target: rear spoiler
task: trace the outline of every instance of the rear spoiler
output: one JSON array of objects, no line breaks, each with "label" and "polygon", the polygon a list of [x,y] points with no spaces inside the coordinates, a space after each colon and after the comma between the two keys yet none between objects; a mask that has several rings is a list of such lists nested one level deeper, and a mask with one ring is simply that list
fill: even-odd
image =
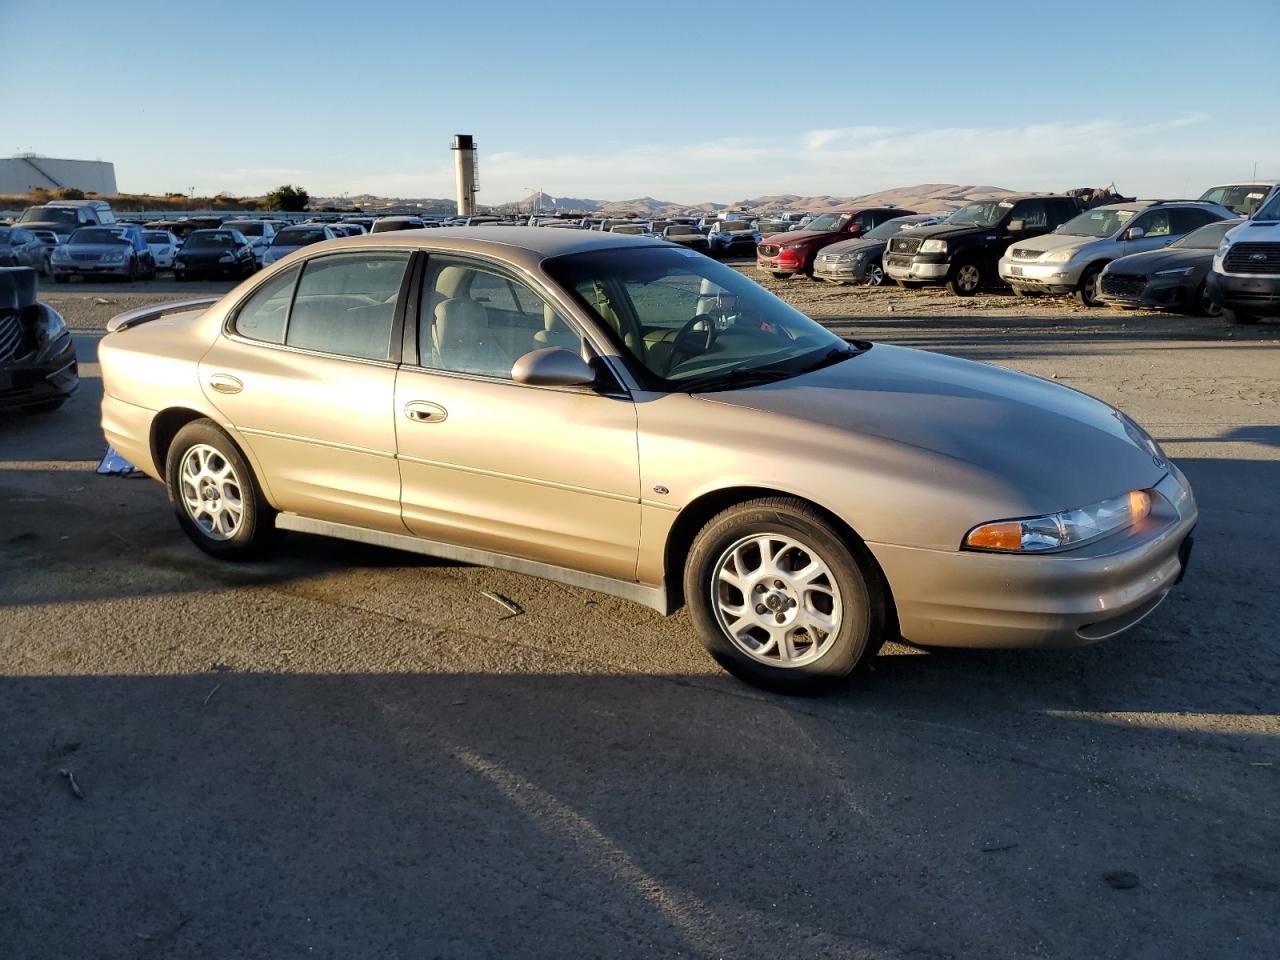
[{"label": "rear spoiler", "polygon": [[204,309],[220,301],[221,297],[212,297],[179,301],[147,306],[117,314],[107,322],[106,329],[108,333],[122,330],[148,322],[167,314]]}]

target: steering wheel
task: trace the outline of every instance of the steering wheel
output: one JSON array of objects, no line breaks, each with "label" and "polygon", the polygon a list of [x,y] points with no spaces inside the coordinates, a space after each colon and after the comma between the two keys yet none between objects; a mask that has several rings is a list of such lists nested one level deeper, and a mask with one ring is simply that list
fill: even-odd
[{"label": "steering wheel", "polygon": [[666,373],[670,373],[680,362],[698,353],[707,353],[717,340],[717,326],[714,315],[707,313],[700,313],[693,317],[682,326],[671,341],[671,347],[666,364]]}]

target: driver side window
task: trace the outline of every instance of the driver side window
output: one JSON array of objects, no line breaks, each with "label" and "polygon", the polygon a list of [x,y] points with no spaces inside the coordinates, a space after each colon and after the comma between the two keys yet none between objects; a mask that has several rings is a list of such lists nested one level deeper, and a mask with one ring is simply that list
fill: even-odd
[{"label": "driver side window", "polygon": [[1168,210],[1156,210],[1148,213],[1141,217],[1130,227],[1137,227],[1143,229],[1146,237],[1166,236],[1170,235],[1170,219]]}]

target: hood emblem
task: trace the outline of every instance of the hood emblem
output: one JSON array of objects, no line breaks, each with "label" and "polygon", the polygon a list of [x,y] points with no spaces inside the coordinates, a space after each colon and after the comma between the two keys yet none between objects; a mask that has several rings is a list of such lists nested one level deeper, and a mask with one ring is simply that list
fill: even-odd
[{"label": "hood emblem", "polygon": [[1266,254],[1262,253],[1254,253],[1248,258],[1252,261],[1264,261],[1266,258]]}]

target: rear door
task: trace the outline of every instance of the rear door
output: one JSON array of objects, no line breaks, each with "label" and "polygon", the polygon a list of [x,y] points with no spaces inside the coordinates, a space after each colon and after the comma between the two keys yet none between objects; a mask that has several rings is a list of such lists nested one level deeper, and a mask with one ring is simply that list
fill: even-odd
[{"label": "rear door", "polygon": [[432,255],[427,262],[420,300],[417,336],[408,348],[395,385],[395,419],[405,525],[418,536],[627,580],[634,579],[640,529],[639,477],[635,408],[622,389],[534,387],[514,382],[510,370],[517,359],[533,349],[558,346],[589,357],[580,334],[548,298],[501,265],[479,258]]},{"label": "rear door", "polygon": [[254,457],[272,499],[280,509],[305,516],[402,533],[393,402],[409,251],[380,250],[317,255],[261,284],[231,315],[229,333],[220,337],[198,367],[204,394],[240,433]]}]

